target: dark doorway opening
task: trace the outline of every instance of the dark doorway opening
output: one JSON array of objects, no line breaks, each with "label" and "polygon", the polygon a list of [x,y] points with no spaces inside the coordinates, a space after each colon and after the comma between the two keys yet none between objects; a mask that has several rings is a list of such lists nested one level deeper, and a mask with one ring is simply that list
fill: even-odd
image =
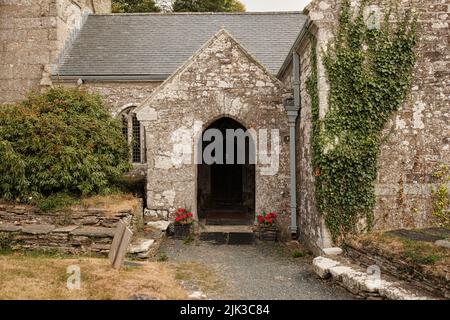
[{"label": "dark doorway opening", "polygon": [[[253,139],[247,135],[244,140],[240,140],[234,136],[233,137],[227,136],[227,129],[231,129],[234,132],[246,132],[246,128],[238,122],[228,117],[223,117],[213,123],[203,131],[203,136],[210,129],[217,129],[221,133],[223,153],[216,156],[215,152],[212,153],[216,158],[215,163],[209,164],[204,163],[198,164],[197,189],[197,201],[199,218],[209,225],[230,225],[253,224],[255,209],[255,171],[254,152],[252,152],[254,145]],[[198,156],[203,156],[206,147],[214,141],[212,141],[200,141],[198,150],[203,152]],[[241,142],[245,140],[245,145]],[[245,153],[245,159],[242,158]],[[234,153],[234,157],[230,156]]]}]

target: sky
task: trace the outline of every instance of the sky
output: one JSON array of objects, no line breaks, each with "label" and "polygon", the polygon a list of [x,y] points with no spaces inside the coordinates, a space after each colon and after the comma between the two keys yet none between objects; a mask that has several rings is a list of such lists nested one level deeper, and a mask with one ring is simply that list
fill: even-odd
[{"label": "sky", "polygon": [[246,12],[265,11],[300,11],[312,0],[240,0],[246,7]]}]

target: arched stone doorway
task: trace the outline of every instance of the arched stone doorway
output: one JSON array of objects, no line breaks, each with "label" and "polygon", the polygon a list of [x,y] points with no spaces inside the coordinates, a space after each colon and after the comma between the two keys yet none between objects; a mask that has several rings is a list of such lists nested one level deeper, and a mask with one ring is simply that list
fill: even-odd
[{"label": "arched stone doorway", "polygon": [[[198,151],[203,152],[196,157],[203,160],[198,165],[197,182],[197,211],[200,220],[209,225],[221,224],[230,225],[253,224],[255,211],[255,154],[254,142],[244,126],[233,118],[223,117],[214,122],[205,129],[202,134],[203,139],[198,142]],[[214,151],[210,152],[213,143],[217,143]],[[211,154],[214,158],[213,163],[207,158]],[[218,133],[222,142],[215,141]],[[219,149],[224,151],[216,154]]]}]

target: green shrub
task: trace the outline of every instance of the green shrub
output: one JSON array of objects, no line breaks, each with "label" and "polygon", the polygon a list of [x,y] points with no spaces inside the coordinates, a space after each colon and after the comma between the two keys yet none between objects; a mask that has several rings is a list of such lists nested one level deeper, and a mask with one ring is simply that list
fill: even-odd
[{"label": "green shrub", "polygon": [[75,89],[53,88],[41,94],[30,95],[28,99],[15,105],[10,105],[0,108],[0,197],[7,200],[27,201],[31,198],[47,197],[55,193],[63,193],[73,195],[88,195],[108,192],[110,187],[131,167],[128,161],[129,149],[121,131],[120,122],[111,116],[100,97]]},{"label": "green shrub", "polygon": [[298,250],[294,250],[292,253],[292,257],[295,258],[301,258],[306,256],[307,254],[306,252]]}]

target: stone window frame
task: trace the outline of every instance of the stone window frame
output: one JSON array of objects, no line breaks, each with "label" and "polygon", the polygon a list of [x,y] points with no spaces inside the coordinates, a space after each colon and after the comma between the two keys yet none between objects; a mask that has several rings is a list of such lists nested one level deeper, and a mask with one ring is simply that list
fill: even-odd
[{"label": "stone window frame", "polygon": [[[137,104],[133,103],[129,103],[122,107],[116,115],[117,118],[121,121],[122,125],[122,131],[127,137],[127,141],[130,146],[133,141],[134,135],[136,131],[136,123],[139,124],[139,152],[140,153],[136,154],[136,149],[130,147],[130,153],[129,158],[131,163],[136,164],[146,164],[146,149],[145,130],[145,126],[138,120],[134,111],[138,106]],[[125,128],[124,123],[128,124]]]}]

